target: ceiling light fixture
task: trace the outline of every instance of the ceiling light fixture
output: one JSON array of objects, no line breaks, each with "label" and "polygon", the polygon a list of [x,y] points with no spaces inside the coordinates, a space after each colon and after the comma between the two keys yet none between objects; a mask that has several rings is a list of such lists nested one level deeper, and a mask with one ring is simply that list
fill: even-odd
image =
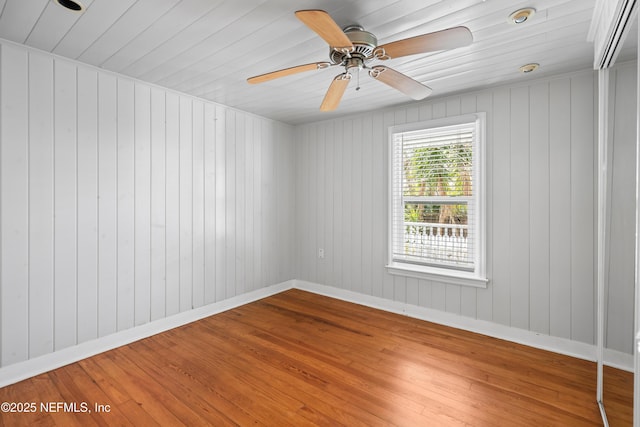
[{"label": "ceiling light fixture", "polygon": [[85,8],[83,4],[76,0],[54,0],[54,2],[67,9],[76,12],[80,12],[84,11]]},{"label": "ceiling light fixture", "polygon": [[521,24],[529,20],[537,11],[533,8],[524,8],[515,11],[508,16],[508,23],[516,25]]},{"label": "ceiling light fixture", "polygon": [[539,68],[539,64],[537,63],[531,63],[524,65],[519,68],[522,73],[524,74],[528,74],[538,69]]}]

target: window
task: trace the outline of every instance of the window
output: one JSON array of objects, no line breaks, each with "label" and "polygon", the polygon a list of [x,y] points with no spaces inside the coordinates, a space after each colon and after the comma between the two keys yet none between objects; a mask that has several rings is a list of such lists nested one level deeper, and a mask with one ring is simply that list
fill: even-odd
[{"label": "window", "polygon": [[390,127],[390,158],[389,273],[486,288],[485,268],[484,179],[484,113],[470,115],[401,126]]}]

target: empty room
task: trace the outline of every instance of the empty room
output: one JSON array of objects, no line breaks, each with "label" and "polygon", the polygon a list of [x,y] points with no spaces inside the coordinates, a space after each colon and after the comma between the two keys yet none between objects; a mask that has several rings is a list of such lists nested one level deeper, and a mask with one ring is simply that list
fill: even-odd
[{"label": "empty room", "polygon": [[640,307],[638,6],[634,0],[0,0],[0,426],[178,425],[359,426],[640,426]]}]

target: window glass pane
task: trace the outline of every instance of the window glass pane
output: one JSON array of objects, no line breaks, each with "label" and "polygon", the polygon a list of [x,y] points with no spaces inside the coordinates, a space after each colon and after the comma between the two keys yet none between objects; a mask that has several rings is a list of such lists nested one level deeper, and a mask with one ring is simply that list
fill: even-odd
[{"label": "window glass pane", "polygon": [[454,224],[468,226],[468,205],[465,203],[454,204],[444,203],[439,204],[427,203],[405,203],[404,218],[405,223],[414,223],[418,222],[422,223],[441,224]]},{"label": "window glass pane", "polygon": [[413,146],[404,147],[403,152],[404,161],[403,166],[403,196],[472,196],[472,144],[464,144],[412,147]]}]

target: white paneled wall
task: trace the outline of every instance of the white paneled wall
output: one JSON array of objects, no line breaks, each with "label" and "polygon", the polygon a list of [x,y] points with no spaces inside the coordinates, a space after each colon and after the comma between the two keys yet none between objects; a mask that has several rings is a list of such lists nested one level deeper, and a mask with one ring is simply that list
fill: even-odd
[{"label": "white paneled wall", "polygon": [[294,274],[294,165],[293,128],[282,124],[7,43],[0,46],[0,366],[9,365],[293,278]]},{"label": "white paneled wall", "polygon": [[609,220],[607,225],[608,245],[606,269],[608,289],[606,289],[605,344],[606,348],[614,349],[624,353],[633,354],[634,333],[634,313],[635,259],[635,190],[636,128],[637,109],[636,104],[636,61],[614,66],[610,71],[611,85],[611,103],[609,114],[611,122],[609,140],[610,149],[609,156],[610,167],[609,186]]},{"label": "white paneled wall", "polygon": [[[588,71],[525,84],[498,88],[339,119],[302,125],[297,128],[297,185],[296,189],[297,223],[297,278],[384,298],[586,343],[594,343],[595,170],[594,74]],[[387,239],[387,127],[394,125],[474,112],[487,112],[488,264],[489,283],[486,290],[390,275],[385,271]],[[318,248],[324,248],[324,259],[318,257]]]}]

